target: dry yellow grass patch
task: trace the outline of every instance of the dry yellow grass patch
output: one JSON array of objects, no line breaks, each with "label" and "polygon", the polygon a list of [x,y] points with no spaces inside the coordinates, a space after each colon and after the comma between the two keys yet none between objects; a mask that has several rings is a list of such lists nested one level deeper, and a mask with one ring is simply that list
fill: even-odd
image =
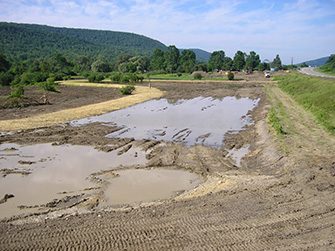
[{"label": "dry yellow grass patch", "polygon": [[[140,86],[136,86],[136,89],[133,95],[124,96],[118,99],[108,101],[96,104],[87,105],[81,107],[68,109],[50,113],[38,115],[27,118],[10,120],[0,121],[0,131],[9,131],[27,129],[31,129],[48,126],[69,121],[83,118],[96,115],[99,115],[124,108],[130,106],[152,99],[161,97],[164,93],[156,88],[152,88]],[[107,87],[107,88],[114,87],[121,88],[123,85],[111,84],[99,84],[85,83],[81,81],[72,81],[65,83],[60,83],[63,84],[82,86]]]}]

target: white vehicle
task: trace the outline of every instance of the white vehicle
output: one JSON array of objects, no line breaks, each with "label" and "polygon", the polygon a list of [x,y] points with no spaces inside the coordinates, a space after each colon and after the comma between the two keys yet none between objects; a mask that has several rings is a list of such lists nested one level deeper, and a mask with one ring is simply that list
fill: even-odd
[{"label": "white vehicle", "polygon": [[265,78],[270,78],[271,76],[270,77],[270,72],[265,72]]}]

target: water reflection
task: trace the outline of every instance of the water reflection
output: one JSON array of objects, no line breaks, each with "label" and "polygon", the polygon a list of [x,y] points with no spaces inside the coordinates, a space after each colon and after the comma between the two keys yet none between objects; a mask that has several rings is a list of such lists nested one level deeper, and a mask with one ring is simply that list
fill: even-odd
[{"label": "water reflection", "polygon": [[149,202],[155,200],[168,198],[174,195],[175,192],[182,190],[188,190],[197,186],[200,182],[197,175],[195,174],[180,170],[154,170],[127,170],[114,172],[119,175],[119,177],[112,179],[109,186],[105,192],[105,195],[107,199],[107,203],[111,205],[128,204],[132,204],[136,202]]},{"label": "water reflection", "polygon": [[222,141],[226,132],[237,132],[243,129],[244,126],[252,124],[252,120],[248,113],[258,105],[259,99],[228,97],[221,99],[215,99],[211,97],[198,97],[193,99],[168,100],[166,99],[152,100],[130,107],[99,116],[92,117],[70,122],[74,126],[78,126],[89,123],[96,122],[104,123],[107,125],[116,125],[120,128],[117,132],[107,135],[107,137],[124,138],[129,138],[133,137],[137,140],[145,139],[156,140],[178,143],[182,143],[188,146],[199,144],[219,148],[222,146]]},{"label": "water reflection", "polygon": [[27,205],[31,206],[44,204],[56,199],[64,198],[64,192],[72,195],[82,193],[83,189],[96,185],[87,179],[92,173],[112,169],[121,165],[141,165],[146,163],[145,153],[136,148],[132,148],[126,153],[119,155],[114,151],[107,153],[99,151],[89,146],[73,146],[69,145],[55,146],[51,146],[51,144],[45,144],[26,146],[20,146],[13,144],[2,144],[0,147],[0,168],[2,176],[0,178],[0,196],[2,197],[6,194],[13,194],[15,197],[0,205],[0,218],[16,215],[30,210],[19,210],[18,206],[23,205]]}]

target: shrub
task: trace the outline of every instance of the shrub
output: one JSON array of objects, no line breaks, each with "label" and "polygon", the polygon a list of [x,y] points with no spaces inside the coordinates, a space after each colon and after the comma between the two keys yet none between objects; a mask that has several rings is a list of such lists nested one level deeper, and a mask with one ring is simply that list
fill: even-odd
[{"label": "shrub", "polygon": [[92,74],[88,76],[88,81],[92,83],[96,83],[101,82],[105,78],[103,74]]},{"label": "shrub", "polygon": [[20,84],[23,85],[29,85],[34,84],[40,82],[46,81],[46,80],[49,76],[49,74],[48,73],[40,72],[28,73],[26,72],[22,74],[20,78]]},{"label": "shrub", "polygon": [[112,82],[116,82],[116,83],[120,82],[122,75],[122,74],[118,72],[113,74],[112,74],[110,78]]},{"label": "shrub", "polygon": [[136,89],[134,85],[125,85],[127,86],[123,86],[120,90],[121,94],[124,95],[131,95],[134,90]]},{"label": "shrub", "polygon": [[10,86],[10,83],[14,80],[14,76],[12,74],[3,72],[0,72],[0,86]]},{"label": "shrub", "polygon": [[201,80],[202,78],[202,77],[201,73],[197,73],[194,75],[194,79]]},{"label": "shrub", "polygon": [[55,88],[55,84],[56,86],[57,84],[49,82],[43,82],[45,83],[41,83],[41,86],[44,91],[49,92],[60,92],[59,90]]},{"label": "shrub", "polygon": [[49,78],[54,78],[54,81],[59,81],[63,80],[63,78],[65,75],[61,73],[50,73],[49,76]]},{"label": "shrub", "polygon": [[13,91],[9,97],[10,98],[20,98],[24,97],[24,87],[22,86],[18,86],[18,88],[14,91]]},{"label": "shrub", "polygon": [[230,72],[229,72],[227,76],[229,80],[233,80],[234,78],[234,73]]}]

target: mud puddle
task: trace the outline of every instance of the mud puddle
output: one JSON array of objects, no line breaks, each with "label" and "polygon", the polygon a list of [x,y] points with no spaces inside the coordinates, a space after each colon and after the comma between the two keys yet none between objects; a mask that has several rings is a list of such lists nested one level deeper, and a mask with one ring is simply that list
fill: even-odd
[{"label": "mud puddle", "polygon": [[249,145],[247,145],[242,147],[238,149],[236,149],[234,148],[229,151],[226,157],[230,157],[235,163],[235,164],[237,167],[241,167],[241,162],[242,158],[246,156],[249,152]]},{"label": "mud puddle", "polygon": [[107,205],[113,205],[130,204],[146,202],[150,202],[156,200],[167,199],[173,196],[177,192],[192,189],[199,185],[200,181],[198,175],[181,170],[163,170],[159,169],[145,170],[133,169],[131,170],[126,170],[113,172],[119,176],[110,181],[110,184],[105,191],[105,197],[107,200]]},{"label": "mud puddle", "polygon": [[89,146],[75,146],[69,145],[53,146],[50,144],[45,144],[26,146],[21,146],[14,144],[2,144],[0,147],[0,168],[1,172],[0,183],[1,198],[6,195],[11,197],[0,204],[0,218],[8,217],[25,213],[37,212],[42,207],[55,206],[49,203],[67,197],[63,204],[76,203],[85,194],[89,194],[93,187],[98,186],[87,178],[93,173],[122,166],[142,165],[146,163],[145,153],[136,148],[132,148],[119,156],[118,151],[113,151],[108,153],[97,150]]},{"label": "mud puddle", "polygon": [[197,144],[201,144],[211,147],[220,148],[223,144],[224,135],[227,133],[236,133],[243,129],[244,127],[253,123],[249,113],[252,110],[258,105],[259,99],[228,97],[217,99],[210,97],[199,97],[192,99],[167,100],[167,99],[152,100],[130,107],[103,115],[70,122],[74,126],[80,126],[88,123],[99,122],[108,125],[118,126],[119,130],[106,136],[108,137],[119,138],[135,138],[135,140],[149,139],[150,140],[158,140],[177,143],[182,143],[186,146],[191,146]]},{"label": "mud puddle", "polygon": [[0,188],[2,200],[0,204],[0,219],[8,218],[15,216],[32,214],[73,207],[92,198],[98,199],[100,208],[124,204],[134,204],[168,199],[177,192],[192,189],[200,183],[199,177],[195,174],[180,170],[150,169],[152,170],[141,169],[147,162],[145,157],[146,153],[138,148],[132,147],[125,152],[116,150],[106,153],[89,146],[80,146],[66,145],[54,146],[46,144],[20,146],[16,144],[1,144],[0,149]]}]

